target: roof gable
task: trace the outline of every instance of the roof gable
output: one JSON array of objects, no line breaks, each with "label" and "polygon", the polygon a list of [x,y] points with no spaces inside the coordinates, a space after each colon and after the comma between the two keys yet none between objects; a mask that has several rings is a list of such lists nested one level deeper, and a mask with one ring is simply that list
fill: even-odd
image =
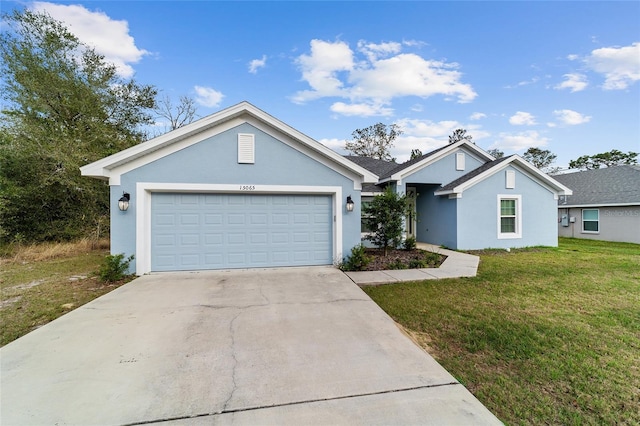
[{"label": "roof gable", "polygon": [[380,182],[391,181],[398,181],[411,174],[426,167],[460,148],[464,148],[475,154],[484,161],[491,161],[495,158],[474,144],[464,140],[451,144],[447,145],[432,151],[414,159],[408,161],[399,165],[395,168],[380,176]]},{"label": "roof gable", "polygon": [[247,102],[242,102],[170,132],[79,168],[82,175],[109,180],[110,185],[118,185],[122,174],[200,142],[208,138],[246,122],[267,133],[334,170],[352,179],[358,186],[364,182],[375,182],[379,179],[377,175],[355,163],[350,161],[328,148]]},{"label": "roof gable", "polygon": [[433,194],[438,195],[445,195],[454,196],[460,198],[464,191],[479,183],[510,165],[517,166],[519,169],[535,179],[541,184],[557,195],[569,195],[573,192],[567,187],[541,171],[517,155],[500,158],[489,162],[457,179],[444,186]]},{"label": "roof gable", "polygon": [[578,206],[613,205],[617,204],[634,205],[640,204],[640,165],[621,165],[610,167],[564,174],[554,176],[555,179],[573,190],[573,195],[560,201],[563,206]]}]

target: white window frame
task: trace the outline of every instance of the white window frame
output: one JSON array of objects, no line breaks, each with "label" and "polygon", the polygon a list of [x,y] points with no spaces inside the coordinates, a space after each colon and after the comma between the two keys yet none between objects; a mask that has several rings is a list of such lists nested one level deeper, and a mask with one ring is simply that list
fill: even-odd
[{"label": "white window frame", "polygon": [[[586,208],[581,210],[581,233],[592,234],[599,234],[600,232],[600,218],[599,209],[597,208]],[[585,211],[596,211],[598,215],[597,224],[598,229],[597,231],[585,230],[584,223],[585,223],[584,214]],[[586,220],[589,222],[594,222],[594,220]]]},{"label": "white window frame", "polygon": [[[502,194],[498,194],[497,197],[497,239],[515,239],[522,238],[522,224],[523,220],[522,213],[522,195]],[[501,232],[501,200],[516,200],[516,206],[515,227],[516,231],[512,233],[505,233]]]}]

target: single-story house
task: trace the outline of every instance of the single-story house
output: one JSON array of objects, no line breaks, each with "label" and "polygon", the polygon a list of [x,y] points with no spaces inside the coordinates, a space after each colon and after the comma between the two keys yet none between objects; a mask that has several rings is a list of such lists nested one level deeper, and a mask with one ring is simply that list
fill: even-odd
[{"label": "single-story house", "polygon": [[463,141],[451,144],[400,165],[344,157],[247,102],[243,102],[168,133],[82,167],[81,175],[109,180],[111,202],[111,253],[135,254],[132,268],[138,274],[160,271],[290,266],[326,265],[342,259],[355,246],[361,243],[361,205],[384,186],[391,185],[396,191],[414,194],[417,216],[407,219],[407,233],[422,241],[459,249],[557,245],[556,206],[558,196],[571,194],[570,190],[517,156],[496,160],[476,145]]},{"label": "single-story house", "polygon": [[561,196],[558,201],[558,232],[560,236],[611,241],[627,242],[640,244],[640,165],[621,165],[604,168],[557,175],[553,178],[574,190],[573,195]]}]

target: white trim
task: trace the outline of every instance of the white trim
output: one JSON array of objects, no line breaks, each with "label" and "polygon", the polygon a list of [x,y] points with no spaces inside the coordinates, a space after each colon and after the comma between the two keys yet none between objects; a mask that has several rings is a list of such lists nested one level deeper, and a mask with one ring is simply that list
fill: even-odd
[{"label": "white trim", "polygon": [[[585,208],[581,209],[581,233],[586,234],[599,234],[600,232],[600,213],[599,208]],[[597,231],[593,231],[585,230],[584,227],[585,220],[584,217],[584,211],[587,210],[594,210],[598,213],[598,217],[597,222],[598,229]],[[588,222],[593,222],[593,220],[588,220]]]},{"label": "white trim", "polygon": [[589,208],[612,207],[624,207],[635,206],[640,207],[640,203],[636,202],[632,202],[630,203],[614,203],[592,204],[578,204],[574,205],[566,204],[559,204],[557,208]]},{"label": "white trim", "polygon": [[470,188],[480,182],[504,169],[509,165],[516,166],[520,166],[519,170],[524,173],[528,173],[537,179],[540,184],[554,194],[554,196],[561,195],[573,195],[572,190],[539,170],[517,155],[514,155],[468,180],[462,183],[453,189],[435,191],[434,195],[439,196],[439,195],[462,194],[465,190]]},{"label": "white trim", "polygon": [[508,189],[515,189],[516,181],[516,177],[515,170],[506,170],[505,173],[505,188]]},{"label": "white trim", "polygon": [[238,164],[255,164],[255,134],[251,133],[237,133]]},{"label": "white trim", "polygon": [[136,186],[136,274],[141,275],[151,272],[151,199],[152,193],[170,192],[189,193],[238,193],[249,194],[253,193],[264,194],[297,194],[332,195],[333,207],[333,248],[332,259],[342,259],[343,214],[345,201],[342,195],[342,187],[337,186],[251,185],[251,190],[243,190],[243,185],[237,184],[198,184],[176,183],[138,182]]},{"label": "white trim", "polygon": [[[523,221],[522,214],[522,195],[504,194],[497,194],[497,239],[518,239],[522,238],[522,225]],[[516,233],[501,233],[501,200],[516,200]]]},{"label": "white trim", "polygon": [[119,185],[122,174],[196,143],[246,122],[249,122],[262,130],[268,128],[271,135],[274,131],[290,139],[286,143],[291,146],[295,143],[297,149],[308,154],[313,152],[313,159],[322,159],[322,163],[342,174],[351,178],[358,176],[354,183],[354,190],[359,190],[362,182],[378,182],[378,176],[344,157],[247,102],[242,102],[168,133],[79,168],[82,175],[102,179],[108,179],[110,185]]},{"label": "white trim", "polygon": [[[463,140],[450,145],[416,163],[411,165],[406,168],[401,170],[387,178],[380,180],[380,183],[391,181],[398,181],[399,186],[403,178],[412,174],[417,171],[422,169],[447,156],[452,152],[460,148],[465,148],[472,153],[475,153],[479,157],[481,162],[486,161],[493,161],[495,158],[483,150],[476,145]],[[477,158],[472,155],[472,157]]]}]

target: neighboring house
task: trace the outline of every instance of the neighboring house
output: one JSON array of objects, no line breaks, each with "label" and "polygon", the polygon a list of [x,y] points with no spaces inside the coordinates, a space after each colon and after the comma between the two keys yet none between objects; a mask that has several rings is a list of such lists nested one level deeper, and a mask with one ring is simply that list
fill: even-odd
[{"label": "neighboring house", "polygon": [[574,190],[573,195],[562,197],[558,200],[558,232],[560,236],[611,241],[629,242],[640,244],[640,165],[622,165],[618,166],[557,175],[553,178]]},{"label": "neighboring house", "polygon": [[[363,183],[376,182],[377,176],[250,104],[243,102],[173,131],[82,167],[82,175],[108,180],[111,194],[111,253],[136,254],[132,267],[137,274],[159,271],[314,265],[331,264],[360,242],[360,193]],[[122,212],[117,206],[124,192],[129,196],[128,209]],[[346,210],[346,201],[349,195],[355,201],[352,213]]]},{"label": "neighboring house", "polygon": [[472,143],[461,141],[445,146],[402,164],[374,162],[356,157],[346,157],[380,175],[378,185],[363,188],[363,204],[389,184],[397,193],[405,193],[414,199],[416,216],[406,218],[407,236],[413,236],[419,241],[445,246],[454,249],[509,248],[531,246],[557,246],[556,204],[559,196],[571,194],[571,190],[539,170],[517,155],[496,159]]},{"label": "neighboring house", "polygon": [[82,175],[107,180],[110,186],[111,208],[111,252],[136,255],[131,267],[138,274],[162,271],[320,265],[329,265],[340,259],[361,242],[361,205],[388,184],[398,192],[413,194],[417,215],[407,219],[407,233],[420,241],[442,245],[455,249],[505,248],[538,245],[557,246],[556,206],[558,196],[571,194],[570,190],[517,156],[496,160],[480,148],[465,141],[454,143],[400,165],[367,158],[345,158],[247,102],[242,102],[171,132],[82,167]]}]

